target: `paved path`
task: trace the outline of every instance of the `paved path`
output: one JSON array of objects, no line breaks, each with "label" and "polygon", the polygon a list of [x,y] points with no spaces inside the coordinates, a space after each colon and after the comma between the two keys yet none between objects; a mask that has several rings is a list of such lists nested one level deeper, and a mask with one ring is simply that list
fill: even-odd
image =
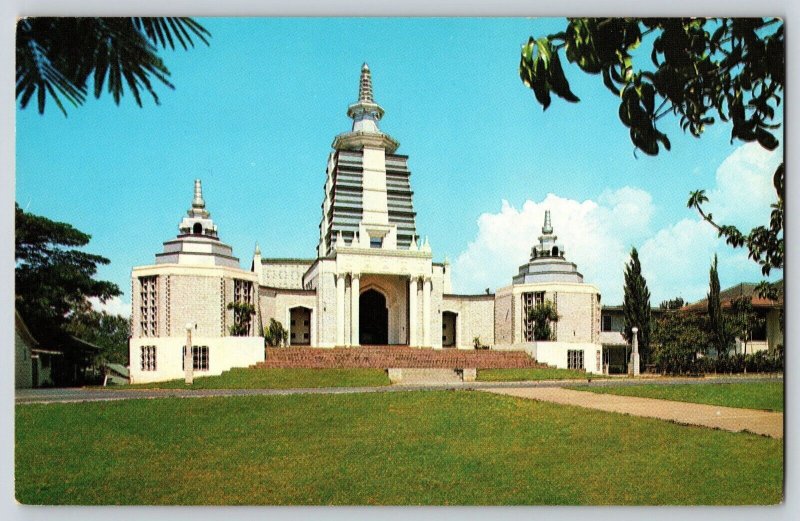
[{"label": "paved path", "polygon": [[674,401],[596,393],[553,387],[506,388],[498,387],[480,389],[487,392],[605,411],[672,421],[682,424],[703,426],[737,432],[746,431],[775,438],[783,438],[783,413],[754,410]]},{"label": "paved path", "polygon": [[708,378],[615,378],[604,380],[557,380],[510,382],[469,382],[457,383],[401,385],[366,387],[337,387],[315,388],[274,389],[138,389],[108,387],[99,388],[17,389],[14,400],[17,404],[40,403],[65,403],[89,401],[110,401],[132,399],[181,398],[310,394],[342,394],[376,392],[399,392],[421,390],[478,390],[490,388],[512,389],[543,388],[559,388],[565,386],[591,386],[666,385],[753,382],[781,382],[783,377],[769,376],[727,376]]}]

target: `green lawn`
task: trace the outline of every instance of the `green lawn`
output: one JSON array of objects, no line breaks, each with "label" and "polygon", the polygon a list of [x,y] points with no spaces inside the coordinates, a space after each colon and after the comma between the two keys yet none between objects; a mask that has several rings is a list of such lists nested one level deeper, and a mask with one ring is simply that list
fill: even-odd
[{"label": "green lawn", "polygon": [[108,389],[127,388],[194,389],[277,389],[331,387],[353,387],[389,385],[389,378],[383,369],[314,369],[292,368],[236,368],[217,376],[195,377],[193,384],[187,387],[183,379],[164,382],[113,387]]},{"label": "green lawn", "polygon": [[477,381],[516,381],[549,380],[577,379],[586,380],[590,377],[593,379],[604,378],[602,375],[592,375],[583,371],[553,368],[526,368],[524,369],[479,369],[477,375]]},{"label": "green lawn", "polygon": [[773,504],[782,501],[783,440],[696,427],[470,391],[441,391],[342,395],[307,395],[143,400],[16,406],[16,498],[24,504],[654,504]]},{"label": "green lawn", "polygon": [[751,383],[733,383],[729,384],[713,383],[704,384],[652,385],[601,387],[575,386],[571,389],[601,393],[662,399],[742,408],[784,411],[784,393],[783,382],[753,382]]}]

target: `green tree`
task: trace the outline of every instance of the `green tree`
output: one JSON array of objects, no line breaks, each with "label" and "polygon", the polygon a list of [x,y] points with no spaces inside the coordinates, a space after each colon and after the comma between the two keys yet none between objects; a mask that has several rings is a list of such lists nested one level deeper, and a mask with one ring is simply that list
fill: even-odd
[{"label": "green tree", "polygon": [[88,304],[81,309],[73,311],[69,317],[65,326],[66,332],[80,339],[103,348],[98,358],[97,363],[109,362],[127,365],[129,361],[128,341],[130,334],[130,320],[123,316],[110,314],[104,311],[96,311]]},{"label": "green tree", "polygon": [[538,303],[533,307],[528,310],[528,320],[534,322],[534,340],[539,341],[546,341],[553,340],[554,332],[552,331],[551,324],[557,323],[559,318],[555,305],[552,301],[547,300]]},{"label": "green tree", "polygon": [[[562,50],[568,62],[575,64],[585,73],[600,74],[607,89],[620,100],[619,119],[629,130],[633,146],[647,154],[656,155],[663,148],[670,150],[670,141],[658,124],[668,113],[678,117],[682,130],[698,138],[717,118],[731,124],[731,139],[758,143],[769,151],[777,148],[782,112],[775,115],[783,94],[785,77],[784,23],[777,18],[570,18],[564,31],[540,38],[531,37],[522,48],[519,72],[523,83],[530,88],[545,110],[551,104],[551,93],[570,102],[579,102],[564,73],[559,56]],[[784,260],[783,216],[784,198],[784,168],[782,163],[774,173],[773,181],[777,196],[769,223],[744,233],[734,226],[717,223],[702,207],[708,200],[703,190],[692,192],[688,203],[733,247],[747,247],[750,257],[761,266],[764,276],[773,268],[782,269]],[[646,38],[652,38],[649,64],[638,62],[647,54],[635,52]]]},{"label": "green tree", "polygon": [[671,311],[663,314],[654,321],[652,344],[652,356],[653,362],[661,372],[675,374],[694,372],[697,355],[708,350],[710,339],[708,321],[705,315],[697,313],[675,311]]},{"label": "green tree", "polygon": [[142,106],[141,94],[146,90],[158,105],[159,100],[152,83],[156,81],[171,89],[175,89],[168,79],[170,73],[158,53],[159,48],[175,49],[176,43],[185,49],[193,47],[196,38],[208,45],[209,32],[192,18],[125,18],[35,17],[20,19],[17,24],[16,45],[16,96],[23,110],[36,95],[39,113],[44,113],[48,95],[66,117],[65,101],[77,107],[83,104],[91,87],[97,99],[107,89],[118,106],[127,86],[137,105]]},{"label": "green tree", "polygon": [[752,304],[752,297],[743,295],[733,299],[731,303],[730,324],[730,331],[743,343],[743,352],[747,355],[747,345],[756,330],[765,328],[765,318],[756,312]]},{"label": "green tree", "polygon": [[249,336],[252,322],[252,319],[256,312],[254,305],[246,302],[229,302],[226,308],[234,311],[234,324],[229,327],[230,333],[233,336]]},{"label": "green tree", "polygon": [[639,352],[643,363],[649,363],[650,357],[650,341],[651,319],[650,294],[646,281],[642,275],[640,262],[636,248],[632,248],[630,262],[625,266],[624,279],[624,297],[623,301],[624,327],[623,336],[630,343],[633,337],[632,328],[637,326],[638,332]]},{"label": "green tree", "polygon": [[269,346],[281,346],[285,344],[288,338],[288,331],[283,327],[282,323],[272,318],[271,319],[268,327],[264,328],[264,333],[265,343]]},{"label": "green tree", "polygon": [[101,256],[78,250],[90,242],[90,236],[65,223],[53,221],[47,218],[24,212],[19,206],[15,204],[15,282],[16,290],[15,305],[28,325],[40,341],[53,341],[63,333],[69,314],[87,307],[87,298],[96,297],[102,302],[122,293],[114,283],[95,279],[98,265],[107,265],[109,260]]},{"label": "green tree", "polygon": [[718,261],[716,253],[710,268],[709,281],[709,291],[707,295],[707,303],[709,334],[712,344],[718,357],[727,355],[729,350],[732,339],[729,333],[729,325],[727,320],[722,311],[720,296],[720,286],[717,268]]},{"label": "green tree", "polygon": [[681,297],[677,297],[669,300],[662,301],[658,307],[662,310],[676,310],[682,308],[685,304],[685,300]]}]

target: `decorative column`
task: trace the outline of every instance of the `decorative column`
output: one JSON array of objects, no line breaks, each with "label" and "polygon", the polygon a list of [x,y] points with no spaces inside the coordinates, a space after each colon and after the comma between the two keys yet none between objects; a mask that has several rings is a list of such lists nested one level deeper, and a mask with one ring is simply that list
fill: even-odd
[{"label": "decorative column", "polygon": [[426,347],[431,347],[431,333],[430,329],[431,323],[431,298],[432,282],[430,277],[426,277],[424,280],[423,289],[423,345]]},{"label": "decorative column", "polygon": [[634,376],[639,376],[640,372],[640,358],[638,350],[638,327],[631,327],[632,337],[632,344],[631,363],[632,367],[630,373]]},{"label": "decorative column", "polygon": [[357,346],[360,344],[359,333],[359,309],[360,287],[360,274],[356,273],[352,273],[351,276],[351,341],[352,346]]},{"label": "decorative column", "polygon": [[336,281],[336,315],[337,319],[336,328],[336,342],[337,346],[344,346],[345,312],[345,274],[337,274]]},{"label": "decorative column", "polygon": [[184,361],[185,383],[187,385],[193,385],[193,354],[192,333],[193,323],[187,323],[185,327],[187,336],[185,349],[184,350]]},{"label": "decorative column", "polygon": [[409,317],[408,340],[409,346],[414,346],[418,344],[417,337],[417,302],[418,280],[415,276],[411,276],[409,282]]}]

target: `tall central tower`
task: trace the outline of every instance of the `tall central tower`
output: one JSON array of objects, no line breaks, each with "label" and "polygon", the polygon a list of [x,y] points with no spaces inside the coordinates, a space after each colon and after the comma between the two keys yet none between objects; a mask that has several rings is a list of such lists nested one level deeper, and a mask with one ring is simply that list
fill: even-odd
[{"label": "tall central tower", "polygon": [[332,144],[333,150],[328,161],[318,249],[318,257],[330,256],[336,247],[375,248],[390,250],[417,249],[415,217],[406,156],[394,154],[400,143],[381,131],[378,124],[385,112],[374,100],[370,69],[366,63],[362,67],[357,101],[348,107],[347,114],[353,121],[352,130],[336,136]]}]

